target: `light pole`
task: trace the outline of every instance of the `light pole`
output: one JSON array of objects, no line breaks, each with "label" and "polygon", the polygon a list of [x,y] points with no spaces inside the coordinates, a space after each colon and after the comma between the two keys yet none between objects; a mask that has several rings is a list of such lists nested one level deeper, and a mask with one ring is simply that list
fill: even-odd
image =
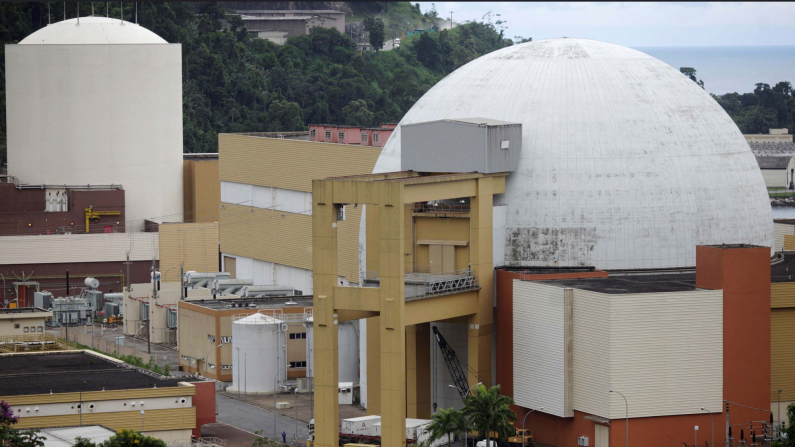
[{"label": "light pole", "polygon": [[710,414],[712,427],[712,446],[714,447],[715,443],[714,442],[714,418],[712,412],[707,409],[703,407],[701,407],[701,410],[704,411],[708,412]]},{"label": "light pole", "polygon": [[276,405],[276,398],[275,400],[277,389],[277,379],[281,371],[291,367],[288,365],[279,369],[274,377],[273,401],[273,412],[274,410],[273,419],[273,433],[274,437],[277,437],[276,426],[276,416],[277,412]]},{"label": "light pole", "polygon": [[222,346],[222,344],[219,344],[211,349],[207,354],[205,357],[204,362],[204,377],[207,377],[207,365],[209,356],[212,351]]},{"label": "light pole", "polygon": [[[523,432],[521,436],[522,436],[522,447],[525,447],[525,422],[528,415],[537,410],[535,409],[531,409],[531,411],[525,414],[523,418],[522,427]],[[539,410],[543,410],[544,408],[545,407],[541,407],[537,409]]]},{"label": "light pole", "polygon": [[141,325],[136,331],[134,335],[134,357],[136,353],[137,338],[137,334],[140,330],[144,328],[144,325]]},{"label": "light pole", "polygon": [[[465,394],[465,395],[469,395],[472,389],[480,385],[482,385],[482,382],[478,382],[467,390]],[[469,427],[467,425],[467,428],[464,433],[465,435],[465,442],[464,447],[468,447],[468,431]],[[462,390],[456,386],[450,383],[449,387],[454,388],[460,391]]]},{"label": "light pole", "polygon": [[169,271],[177,267],[175,266],[170,267],[172,268],[167,269],[165,273],[163,275],[163,279],[164,281],[167,280],[167,275]]},{"label": "light pole", "polygon": [[628,402],[625,396],[621,393],[617,391],[613,390],[609,390],[610,393],[614,393],[614,392],[622,396],[622,397],[625,401],[625,411],[626,423],[625,421],[626,429],[626,447],[628,447]]},{"label": "light pole", "polygon": [[777,411],[778,415],[779,425],[781,425],[780,405],[781,400],[780,399],[781,392],[784,390],[780,389],[778,390],[777,407],[778,407]]}]

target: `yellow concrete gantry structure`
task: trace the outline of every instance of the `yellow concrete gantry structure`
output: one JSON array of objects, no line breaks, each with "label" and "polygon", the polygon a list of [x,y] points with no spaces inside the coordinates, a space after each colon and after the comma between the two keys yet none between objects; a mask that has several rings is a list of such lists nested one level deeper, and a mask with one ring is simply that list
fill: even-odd
[{"label": "yellow concrete gantry structure", "polygon": [[[429,417],[429,323],[435,321],[465,321],[469,324],[468,347],[469,383],[491,383],[491,350],[493,293],[492,208],[494,194],[504,193],[507,173],[489,174],[468,173],[452,174],[429,174],[410,171],[313,180],[313,243],[315,347],[315,445],[325,447],[337,447],[339,442],[338,379],[338,346],[337,323],[354,319],[368,318],[368,413],[382,415],[381,442],[384,447],[405,446],[405,421],[407,416]],[[407,300],[405,292],[405,274],[412,271],[412,262],[405,258],[413,255],[414,240],[405,238],[411,227],[412,208],[414,203],[469,198],[469,270],[475,278],[474,287]],[[367,269],[379,271],[379,287],[345,287],[337,284],[337,222],[343,215],[339,207],[352,204],[358,206],[366,205]]]}]

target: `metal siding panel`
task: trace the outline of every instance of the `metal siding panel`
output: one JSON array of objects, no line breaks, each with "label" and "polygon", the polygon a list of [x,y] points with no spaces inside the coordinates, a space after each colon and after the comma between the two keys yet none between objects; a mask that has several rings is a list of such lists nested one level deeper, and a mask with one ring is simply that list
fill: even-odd
[{"label": "metal siding panel", "polygon": [[775,250],[779,251],[784,250],[785,241],[784,243],[785,234],[791,236],[795,234],[795,226],[787,224],[778,223],[774,223]]},{"label": "metal siding panel", "polygon": [[795,250],[795,236],[791,235],[784,235],[784,251],[791,251]]},{"label": "metal siding panel", "polygon": [[782,401],[788,401],[795,400],[795,363],[795,353],[792,349],[792,341],[795,337],[795,309],[774,309],[771,314],[771,402],[777,402],[779,398],[778,393],[779,388],[783,390],[780,397]]},{"label": "metal siding panel", "polygon": [[[517,166],[522,143],[521,136],[521,125],[514,125],[512,126],[494,126],[490,127],[488,133],[486,170],[482,171],[489,173],[514,171]],[[501,149],[501,142],[505,140],[509,141],[509,149],[505,150]]]},{"label": "metal siding panel", "polygon": [[762,169],[761,172],[764,179],[765,185],[768,187],[787,187],[787,174],[786,170],[782,169]]},{"label": "metal siding panel", "polygon": [[126,255],[129,250],[131,260],[147,260],[151,261],[153,257],[158,257],[158,233],[114,233],[108,234],[35,235],[31,236],[8,236],[0,237],[0,265],[19,264],[93,262],[109,262],[126,260]]},{"label": "metal siding panel", "polygon": [[401,169],[429,172],[468,172],[472,171],[485,172],[486,168],[485,146],[487,129],[476,125],[453,122],[434,122],[414,125],[403,129],[406,151],[402,151]]},{"label": "metal siding panel", "polygon": [[311,192],[311,180],[330,177],[365,174],[370,174],[381,151],[381,147],[339,144],[227,134],[219,134],[219,180],[262,186],[276,187],[290,190]]},{"label": "metal siding panel", "polygon": [[[218,269],[218,226],[217,222],[207,223],[165,224],[159,226],[160,240],[159,248],[161,271],[165,271],[173,266],[179,267],[182,261],[184,271],[210,272]],[[164,281],[169,278],[173,281],[178,280],[179,272],[168,272]]]},{"label": "metal siding panel", "polygon": [[565,418],[565,394],[564,289],[557,287],[526,281],[514,280],[513,310],[514,390],[514,399],[517,404],[527,408],[544,408],[543,412]]},{"label": "metal siding panel", "polygon": [[572,362],[573,366],[572,379],[572,405],[574,410],[580,411],[603,417],[609,417],[609,409],[607,391],[610,386],[610,374],[608,352],[610,340],[609,335],[609,303],[606,295],[575,289],[573,295],[573,313]]},{"label": "metal siding panel", "polygon": [[220,213],[220,228],[221,252],[306,269],[312,269],[312,216],[264,209],[257,209],[224,203]]},{"label": "metal siding panel", "polygon": [[[722,409],[723,387],[723,305],[722,291],[702,291],[616,295],[610,296],[609,332],[610,387],[622,392],[630,402],[630,417],[645,417],[699,413],[701,407]],[[623,418],[625,414],[624,400],[618,395],[608,395],[603,388],[600,392],[611,398],[609,419]]]},{"label": "metal siding panel", "polygon": [[795,282],[780,282],[771,284],[771,306],[773,309],[778,308],[795,307]]}]

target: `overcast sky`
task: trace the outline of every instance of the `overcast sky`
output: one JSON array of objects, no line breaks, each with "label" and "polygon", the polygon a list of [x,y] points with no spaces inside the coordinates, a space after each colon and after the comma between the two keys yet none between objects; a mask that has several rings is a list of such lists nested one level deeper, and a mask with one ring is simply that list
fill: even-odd
[{"label": "overcast sky", "polygon": [[[631,47],[654,46],[726,46],[749,45],[795,45],[795,2],[743,3],[702,2],[654,3],[615,2],[611,3],[578,2],[566,3],[540,2],[434,2],[441,17],[449,18],[452,10],[454,23],[469,20],[481,20],[488,11],[502,15],[491,20],[507,20],[506,37],[522,36],[540,39],[566,36],[595,39]],[[422,12],[430,10],[433,2],[420,2]]]}]

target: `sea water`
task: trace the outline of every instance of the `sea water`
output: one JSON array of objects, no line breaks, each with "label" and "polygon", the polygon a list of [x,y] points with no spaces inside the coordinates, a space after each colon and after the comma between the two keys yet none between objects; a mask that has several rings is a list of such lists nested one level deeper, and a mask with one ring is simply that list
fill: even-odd
[{"label": "sea water", "polygon": [[754,91],[756,83],[766,83],[773,87],[777,82],[788,81],[795,85],[795,46],[735,46],[713,47],[660,47],[638,47],[634,48],[677,68],[690,67],[697,69],[697,77],[704,81],[706,91],[718,95],[731,92],[748,93]]}]

